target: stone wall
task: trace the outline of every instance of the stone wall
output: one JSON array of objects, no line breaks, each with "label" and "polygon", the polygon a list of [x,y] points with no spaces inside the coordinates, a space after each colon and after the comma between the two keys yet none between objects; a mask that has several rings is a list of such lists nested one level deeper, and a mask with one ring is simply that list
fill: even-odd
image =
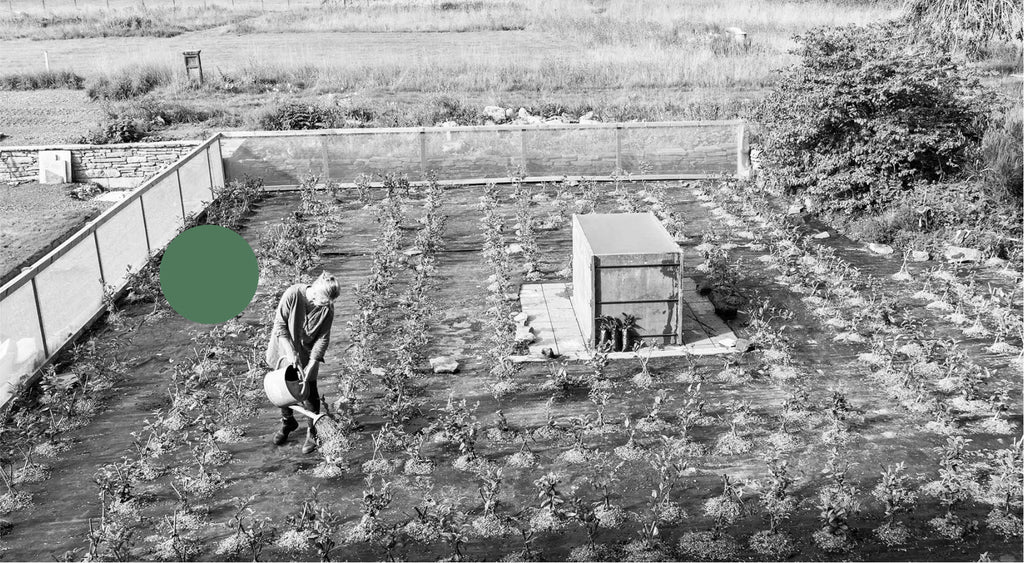
[{"label": "stone wall", "polygon": [[16,184],[38,180],[38,153],[42,150],[71,150],[72,182],[94,182],[110,189],[128,189],[136,187],[198,146],[201,141],[174,141],[166,142],[96,145],[64,145],[9,147],[0,146],[0,183]]}]

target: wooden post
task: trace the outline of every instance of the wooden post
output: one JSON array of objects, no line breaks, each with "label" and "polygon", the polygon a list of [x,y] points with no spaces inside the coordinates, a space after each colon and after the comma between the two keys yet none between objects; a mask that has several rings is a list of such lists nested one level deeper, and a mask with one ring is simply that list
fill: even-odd
[{"label": "wooden post", "polygon": [[622,126],[621,124],[616,127],[616,173],[617,175],[622,168],[621,156],[622,152]]},{"label": "wooden post", "polygon": [[427,179],[427,166],[426,143],[426,128],[421,129],[419,134],[420,146],[420,161],[421,175],[424,181]]},{"label": "wooden post", "polygon": [[44,12],[46,9],[46,7],[45,0],[41,0],[42,8]]},{"label": "wooden post", "polygon": [[44,50],[44,61],[45,69],[48,73],[50,71],[50,67],[48,57],[48,52]]}]

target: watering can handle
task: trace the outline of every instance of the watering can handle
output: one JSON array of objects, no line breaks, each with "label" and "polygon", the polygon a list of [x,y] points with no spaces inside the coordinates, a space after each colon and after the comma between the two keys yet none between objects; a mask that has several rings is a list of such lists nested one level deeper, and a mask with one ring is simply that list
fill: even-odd
[{"label": "watering can handle", "polygon": [[[276,369],[280,369],[282,361],[286,360],[288,358],[284,357],[280,357],[277,362],[277,364]],[[303,384],[304,386],[305,384],[305,374],[301,367],[297,367],[297,369],[302,376]]]}]

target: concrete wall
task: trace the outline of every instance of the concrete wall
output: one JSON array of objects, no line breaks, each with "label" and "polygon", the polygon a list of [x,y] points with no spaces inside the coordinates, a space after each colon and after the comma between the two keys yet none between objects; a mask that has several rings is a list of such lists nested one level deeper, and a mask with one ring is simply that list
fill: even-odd
[{"label": "concrete wall", "polygon": [[0,182],[16,184],[38,180],[38,153],[42,150],[69,150],[72,156],[72,182],[94,182],[110,189],[129,189],[137,187],[202,143],[198,141],[174,141],[166,142],[96,145],[62,145],[7,147],[0,146]]}]

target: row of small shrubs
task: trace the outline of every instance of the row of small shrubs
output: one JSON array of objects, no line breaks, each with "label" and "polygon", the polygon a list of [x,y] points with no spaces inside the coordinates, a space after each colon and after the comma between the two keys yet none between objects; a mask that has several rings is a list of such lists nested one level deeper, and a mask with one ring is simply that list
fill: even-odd
[{"label": "row of small shrubs", "polygon": [[85,80],[79,75],[70,71],[41,71],[37,72],[16,73],[0,75],[0,90],[28,90],[51,89],[82,89]]}]

